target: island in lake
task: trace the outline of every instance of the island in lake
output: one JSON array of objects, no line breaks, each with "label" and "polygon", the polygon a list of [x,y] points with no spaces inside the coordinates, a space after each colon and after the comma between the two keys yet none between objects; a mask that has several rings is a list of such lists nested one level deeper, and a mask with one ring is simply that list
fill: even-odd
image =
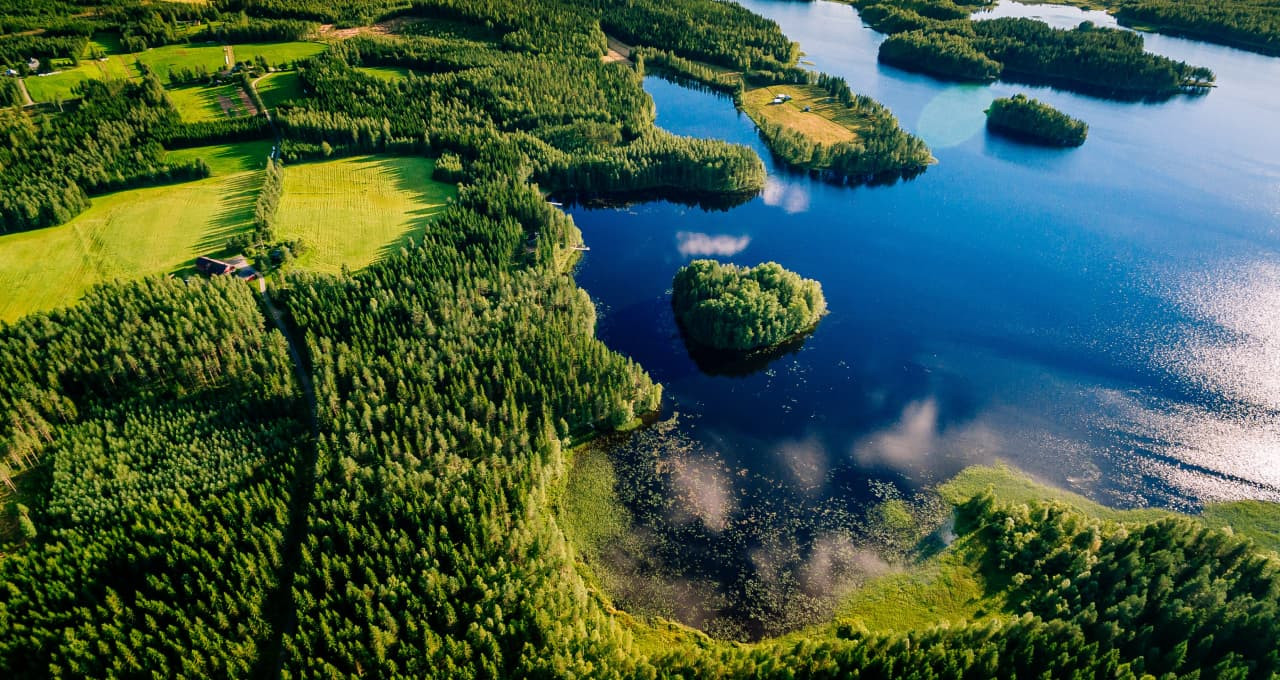
[{"label": "island in lake", "polygon": [[995,99],[987,111],[987,126],[989,130],[1027,141],[1050,146],[1072,147],[1083,145],[1088,135],[1088,125],[1082,121],[1071,117],[1036,99],[1029,99],[1022,93],[1012,97]]},{"label": "island in lake", "polygon": [[695,342],[714,349],[743,352],[775,346],[813,327],[828,310],[818,281],[803,278],[772,261],[750,268],[708,260],[696,260],[676,273],[673,285],[673,304],[677,318],[685,331]]}]

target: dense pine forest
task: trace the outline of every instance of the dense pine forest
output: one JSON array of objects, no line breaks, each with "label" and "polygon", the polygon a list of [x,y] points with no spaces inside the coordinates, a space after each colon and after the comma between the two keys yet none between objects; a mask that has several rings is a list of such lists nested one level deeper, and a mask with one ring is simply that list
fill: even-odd
[{"label": "dense pine forest", "polygon": [[[237,279],[159,278],[100,286],[74,306],[0,325],[0,677],[844,678],[1028,678],[1271,678],[1280,672],[1280,568],[1275,555],[1234,533],[1181,516],[1153,522],[1104,520],[1064,505],[1014,502],[988,493],[954,499],[959,547],[998,607],[962,625],[878,634],[840,620],[790,636],[744,645],[628,615],[585,576],[557,506],[581,441],[637,425],[660,408],[663,390],[642,368],[596,339],[596,307],[569,275],[582,234],[546,195],[604,197],[656,191],[735,199],[756,194],[766,181],[762,162],[749,148],[662,132],[635,64],[604,62],[607,31],[697,74],[735,68],[763,82],[794,82],[796,48],[773,23],[719,0],[361,0],[216,0],[207,4],[16,0],[0,16],[0,64],[26,75],[30,59],[79,61],[105,31],[128,52],[194,40],[279,40],[392,19],[419,21],[392,35],[369,31],[337,41],[291,70],[298,90],[265,114],[208,122],[185,122],[157,74],[85,82],[64,106],[11,107],[0,113],[0,233],[66,223],[105,191],[207,177],[205,160],[170,163],[166,152],[215,142],[272,139],[280,147],[261,176],[243,249],[267,254],[278,244],[276,216],[291,165],[366,152],[437,157],[436,177],[459,184],[457,195],[422,232],[361,271],[327,275],[284,269],[262,294]],[[867,173],[880,158],[917,162],[928,151],[881,107],[832,77],[811,77],[844,106],[882,113],[860,148],[842,149],[830,164],[848,174]],[[759,329],[766,344],[812,324],[825,306],[820,290],[775,266],[759,270],[749,313],[787,318]],[[994,23],[955,31],[1009,70],[1058,74],[1062,36]],[[1107,33],[1097,39],[1132,57],[1135,46]],[[1155,78],[1188,76],[1183,67],[1158,63]],[[376,78],[369,67],[405,68],[402,79]]]}]

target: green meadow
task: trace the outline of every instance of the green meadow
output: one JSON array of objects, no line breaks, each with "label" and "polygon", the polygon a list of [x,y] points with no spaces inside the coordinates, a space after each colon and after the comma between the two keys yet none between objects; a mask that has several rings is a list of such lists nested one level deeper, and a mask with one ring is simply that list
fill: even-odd
[{"label": "green meadow", "polygon": [[90,208],[64,225],[0,236],[0,286],[7,294],[0,297],[0,320],[11,321],[29,313],[72,304],[94,285],[115,280],[183,273],[197,255],[222,252],[229,237],[249,227],[270,142],[255,142],[188,149],[170,154],[170,160],[177,162],[203,157],[214,172],[214,177],[195,182],[123,191],[95,197]]},{"label": "green meadow", "polygon": [[416,157],[361,156],[328,162],[286,166],[284,178],[284,189],[276,220],[276,232],[280,239],[301,241],[306,248],[296,264],[301,268],[323,272],[339,272],[344,266],[354,270],[366,266],[408,239],[422,233],[426,225],[440,213],[456,192],[456,187],[431,180],[434,160]]},{"label": "green meadow", "polygon": [[261,56],[269,65],[274,66],[289,64],[312,57],[326,50],[328,46],[324,43],[296,41],[294,42],[266,43],[238,44],[232,47],[234,61],[254,61]]},{"label": "green meadow", "polygon": [[301,98],[303,94],[299,78],[295,71],[286,71],[268,74],[256,80],[254,86],[262,99],[265,106],[272,109],[289,100]]},{"label": "green meadow", "polygon": [[356,70],[361,72],[386,81],[397,81],[406,80],[412,71],[410,69],[398,67],[357,67]]},{"label": "green meadow", "polygon": [[[40,76],[32,76],[23,79],[33,100],[40,103],[76,98],[75,86],[88,79],[131,79],[141,76],[136,63],[141,63],[155,72],[162,82],[168,83],[170,71],[177,68],[192,69],[202,67],[211,72],[225,66],[228,61],[252,61],[261,56],[272,66],[290,64],[316,55],[328,48],[324,43],[299,41],[293,42],[240,44],[227,47],[211,43],[169,45],[150,49],[139,53],[121,53],[118,38],[100,33],[94,36],[79,64],[73,66],[68,59],[56,64],[58,72]],[[281,85],[297,90],[296,82],[288,86],[282,78]],[[95,54],[103,54],[98,58],[90,58]]]},{"label": "green meadow", "polygon": [[245,98],[241,96],[242,88],[235,83],[211,87],[199,86],[186,86],[168,89],[167,94],[172,104],[178,111],[185,122],[199,122],[252,115],[252,111],[246,104]]}]

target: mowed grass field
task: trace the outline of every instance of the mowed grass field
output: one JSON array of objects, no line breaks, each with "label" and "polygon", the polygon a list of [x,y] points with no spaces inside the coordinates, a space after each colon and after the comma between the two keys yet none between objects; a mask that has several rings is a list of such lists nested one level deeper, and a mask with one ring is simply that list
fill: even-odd
[{"label": "mowed grass field", "polygon": [[252,101],[246,95],[242,95],[243,89],[238,84],[227,84],[213,87],[197,86],[185,86],[168,89],[166,94],[185,122],[200,122],[253,115]]},{"label": "mowed grass field", "polygon": [[[742,96],[742,108],[758,124],[762,121],[768,121],[800,132],[816,142],[827,145],[857,140],[857,130],[866,122],[837,101],[832,101],[825,90],[815,85],[776,85],[745,91]],[[790,101],[779,104],[769,104],[774,97],[785,93],[793,97]],[[812,108],[808,113],[803,110],[806,106]]]},{"label": "mowed grass field", "polygon": [[426,158],[363,156],[335,161],[286,166],[283,195],[277,215],[276,230],[280,239],[301,240],[307,248],[296,263],[300,268],[329,273],[339,272],[343,266],[355,269],[367,266],[411,237],[422,233],[427,223],[443,211],[448,200],[456,194],[456,187],[431,180],[434,162]]},{"label": "mowed grass field", "polygon": [[168,84],[170,71],[176,68],[193,69],[203,67],[211,73],[225,66],[225,55],[223,46],[210,43],[196,44],[176,44],[153,48],[131,55],[151,69],[159,78],[162,83]]},{"label": "mowed grass field", "polygon": [[196,182],[124,191],[93,198],[92,207],[66,224],[49,228],[0,236],[0,289],[7,293],[0,297],[0,320],[12,321],[28,313],[74,304],[91,286],[106,282],[185,272],[198,255],[223,252],[228,238],[249,228],[262,177],[260,168],[265,162],[266,150],[257,142],[245,149],[236,144],[185,150],[180,159],[202,153],[219,175]]},{"label": "mowed grass field", "polygon": [[271,66],[290,64],[312,57],[326,50],[327,44],[317,42],[296,41],[292,42],[238,44],[232,47],[234,62],[253,61],[260,56]]}]

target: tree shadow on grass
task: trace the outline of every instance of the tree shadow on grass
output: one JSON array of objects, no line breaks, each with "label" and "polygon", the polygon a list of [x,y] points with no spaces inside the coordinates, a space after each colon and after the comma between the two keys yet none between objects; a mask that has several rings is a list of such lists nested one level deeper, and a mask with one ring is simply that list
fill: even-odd
[{"label": "tree shadow on grass", "polygon": [[414,156],[390,159],[396,161],[386,166],[397,190],[416,194],[418,207],[405,213],[405,229],[402,234],[380,247],[373,262],[378,262],[397,253],[412,240],[420,242],[427,229],[428,225],[444,213],[450,201],[457,193],[455,186],[435,181],[431,177],[434,167],[434,161],[423,164],[404,162],[422,160]]},{"label": "tree shadow on grass", "polygon": [[[224,191],[218,210],[211,218],[197,245],[202,254],[217,255],[228,255],[226,244],[229,239],[247,230],[251,225],[257,197],[261,189],[262,177],[261,172],[251,172],[229,179],[222,184]],[[187,269],[185,264],[179,270]]]}]

